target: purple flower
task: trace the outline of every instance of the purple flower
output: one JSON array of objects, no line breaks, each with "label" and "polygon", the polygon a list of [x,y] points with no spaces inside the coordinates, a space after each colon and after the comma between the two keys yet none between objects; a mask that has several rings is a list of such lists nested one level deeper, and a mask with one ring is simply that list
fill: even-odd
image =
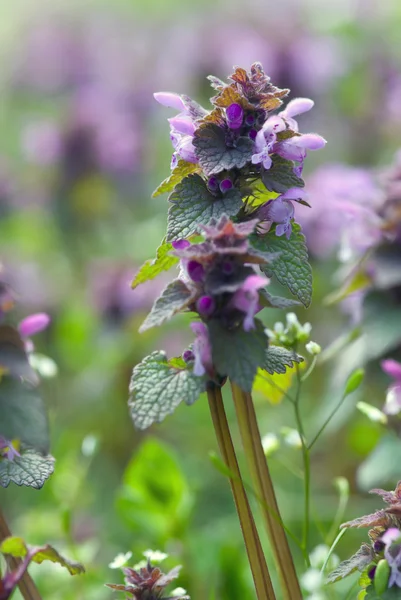
[{"label": "purple flower", "polygon": [[277,139],[277,133],[284,130],[286,126],[284,120],[278,116],[271,116],[265,123],[262,128],[257,134],[255,140],[255,152],[252,157],[252,164],[263,164],[264,168],[267,169],[271,168],[272,160],[269,155],[269,154],[273,152],[273,147]]},{"label": "purple flower", "polygon": [[242,125],[243,121],[244,113],[243,109],[239,103],[233,103],[227,107],[226,112],[227,123],[230,129],[239,129]]},{"label": "purple flower", "polygon": [[204,277],[204,268],[201,263],[198,262],[194,260],[191,260],[187,263],[186,268],[189,278],[196,283],[198,283],[202,281]]},{"label": "purple flower", "polygon": [[10,441],[6,439],[2,436],[0,434],[0,456],[3,458],[7,458],[8,460],[13,461],[15,457],[20,457],[20,453],[15,449],[11,441]]},{"label": "purple flower", "polygon": [[307,196],[304,190],[297,188],[290,188],[289,190],[275,199],[269,201],[260,207],[257,211],[258,218],[263,221],[269,221],[277,224],[276,229],[276,235],[279,236],[286,235],[287,239],[291,238],[292,226],[291,222],[294,216],[294,207],[291,201],[295,201],[304,200]]},{"label": "purple flower", "polygon": [[318,150],[324,147],[327,141],[322,136],[312,133],[299,135],[277,142],[274,146],[274,152],[286,159],[298,162],[301,164],[297,167],[296,175],[300,176],[302,172],[303,163],[307,153],[307,150]]},{"label": "purple flower", "polygon": [[231,301],[233,306],[239,310],[245,313],[245,317],[243,325],[245,331],[249,331],[255,327],[254,318],[255,314],[261,309],[259,302],[259,290],[269,284],[269,279],[261,275],[255,274],[247,277],[239,289],[235,293]]},{"label": "purple flower", "polygon": [[196,338],[193,344],[194,362],[194,366],[193,371],[195,375],[202,376],[207,373],[212,375],[213,373],[212,351],[207,327],[203,322],[195,322],[191,324],[191,329],[196,334]]},{"label": "purple flower", "polygon": [[197,163],[198,161],[192,141],[196,126],[183,101],[178,94],[160,92],[154,94],[154,98],[161,104],[167,107],[174,108],[180,111],[177,116],[169,119],[170,127],[170,139],[175,150],[170,167],[174,169],[177,163],[179,157],[188,162]]},{"label": "purple flower", "polygon": [[46,329],[50,322],[50,317],[45,313],[37,313],[27,317],[20,322],[18,328],[20,335],[24,338],[28,338]]},{"label": "purple flower", "polygon": [[170,108],[174,108],[180,111],[186,111],[185,105],[181,98],[178,94],[167,92],[159,92],[153,94],[156,101],[166,107]]},{"label": "purple flower", "polygon": [[214,299],[208,295],[203,295],[197,300],[196,305],[197,310],[199,314],[203,317],[209,317],[214,311],[216,307],[216,303]]},{"label": "purple flower", "polygon": [[173,248],[177,250],[181,250],[186,248],[190,246],[191,245],[189,241],[184,239],[180,239],[180,240],[173,241],[172,244]]},{"label": "purple flower", "polygon": [[233,188],[233,184],[232,182],[229,178],[225,178],[227,179],[222,180],[219,186],[220,190],[223,194],[232,189]]},{"label": "purple flower", "polygon": [[382,535],[381,540],[385,545],[384,555],[391,569],[388,585],[389,588],[394,585],[401,588],[401,532],[396,528],[390,528]]},{"label": "purple flower", "polygon": [[289,102],[284,110],[279,112],[279,116],[286,120],[289,125],[293,131],[298,132],[298,123],[293,117],[304,113],[312,109],[314,105],[313,99],[305,98],[295,98]]},{"label": "purple flower", "polygon": [[394,379],[394,383],[388,388],[385,405],[384,406],[384,412],[389,415],[393,415],[398,414],[401,410],[401,363],[391,359],[388,359],[381,362],[381,366],[384,372]]}]

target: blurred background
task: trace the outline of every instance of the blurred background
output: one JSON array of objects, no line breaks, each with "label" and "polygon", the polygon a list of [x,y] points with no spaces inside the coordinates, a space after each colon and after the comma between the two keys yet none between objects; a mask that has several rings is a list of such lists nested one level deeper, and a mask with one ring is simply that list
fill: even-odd
[{"label": "blurred background", "polygon": [[[396,153],[401,146],[401,57],[399,51],[401,4],[396,0],[379,1],[255,0],[205,0],[201,3],[154,0],[17,0],[2,3],[0,25],[0,253],[5,275],[19,299],[16,319],[41,310],[51,314],[52,326],[35,340],[36,348],[56,361],[59,375],[42,383],[49,412],[56,471],[40,492],[13,487],[0,491],[0,502],[10,517],[13,530],[33,544],[48,542],[86,564],[87,575],[71,578],[55,565],[31,569],[46,600],[105,600],[117,596],[102,584],[121,581],[120,573],[107,567],[117,553],[131,551],[135,563],[148,548],[169,552],[166,566],[184,565],[179,583],[195,599],[241,600],[253,597],[252,584],[227,481],[207,457],[217,447],[204,397],[191,407],[182,406],[166,422],[142,434],[133,429],[126,406],[131,368],[153,349],[164,348],[169,356],[178,356],[192,338],[186,318],[178,318],[162,328],[138,335],[138,327],[171,273],[132,291],[129,284],[139,265],[152,256],[166,229],[167,197],[150,198],[153,190],[169,173],[171,153],[167,118],[173,115],[153,100],[154,91],[186,93],[205,105],[212,93],[205,78],[210,73],[224,79],[237,64],[246,68],[260,60],[276,86],[292,88],[290,97],[305,96],[315,99],[315,108],[301,119],[302,131],[317,131],[329,141],[325,150],[311,155],[306,162],[306,184],[312,207],[296,209],[310,244],[315,282],[313,307],[297,311],[299,319],[313,324],[313,339],[330,352],[305,386],[302,404],[307,432],[313,433],[340,397],[349,370],[367,363],[368,380],[358,398],[382,409],[389,380],[378,364],[383,357],[400,358],[401,322],[400,267],[388,287],[381,285],[370,294],[369,317],[364,316],[366,294],[353,293],[341,304],[326,301],[346,281],[352,261],[382,243],[377,222],[389,197]],[[334,478],[347,477],[352,492],[344,520],[380,508],[381,503],[365,493],[373,486],[392,488],[401,477],[398,421],[382,424],[357,411],[352,397],[328,429],[325,441],[316,445],[313,457],[313,546],[327,539],[339,503]],[[270,459],[284,520],[298,535],[302,528],[302,479],[300,450],[283,428],[294,427],[292,411],[285,401],[277,406],[256,395],[262,434],[275,433],[281,444]],[[353,553],[367,532],[356,531],[343,538],[337,550],[343,559]],[[327,598],[344,598],[353,581],[327,591]],[[285,316],[278,311],[263,311],[267,327]],[[356,207],[344,228],[343,202]],[[304,571],[301,554],[294,549],[300,572]],[[392,195],[401,198],[400,185]]]}]

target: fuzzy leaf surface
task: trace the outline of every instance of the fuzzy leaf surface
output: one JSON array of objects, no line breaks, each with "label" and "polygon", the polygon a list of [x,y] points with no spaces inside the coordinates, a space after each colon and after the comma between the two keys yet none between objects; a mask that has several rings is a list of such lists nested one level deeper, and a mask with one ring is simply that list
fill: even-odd
[{"label": "fuzzy leaf surface", "polygon": [[213,196],[209,191],[204,180],[196,173],[185,178],[175,189],[173,193],[169,196],[170,205],[168,213],[168,220],[167,239],[170,241],[185,238],[194,233],[195,233],[199,224],[207,224],[213,216],[218,220],[223,214],[230,216],[236,215],[242,206],[242,199],[239,190],[235,189],[231,190],[220,198]]},{"label": "fuzzy leaf surface", "polygon": [[208,327],[212,348],[212,355],[214,365],[221,376],[227,376],[246,392],[251,392],[255,376],[258,368],[264,364],[266,351],[268,343],[268,339],[265,333],[263,324],[259,321],[255,320],[256,328],[248,332],[244,331],[242,327],[231,330],[225,329],[218,320],[212,320],[208,323]]},{"label": "fuzzy leaf surface", "polygon": [[28,449],[21,452],[21,457],[16,457],[11,461],[4,458],[0,460],[0,486],[7,487],[11,482],[17,485],[31,487],[39,490],[54,471],[54,458],[49,455],[44,456],[31,449]]},{"label": "fuzzy leaf surface", "polygon": [[265,354],[265,361],[263,365],[263,369],[272,375],[275,373],[284,374],[288,368],[293,368],[295,363],[301,364],[304,360],[303,357],[283,347],[270,345]]},{"label": "fuzzy leaf surface", "polygon": [[154,423],[160,422],[168,415],[174,412],[175,408],[184,400],[187,404],[193,404],[205,389],[205,378],[195,376],[190,369],[181,369],[170,366],[164,352],[157,351],[149,355],[140,363],[134,367],[129,389],[130,393],[129,405],[132,418],[136,428],[145,429]]},{"label": "fuzzy leaf surface", "polygon": [[141,333],[150,328],[161,325],[164,322],[189,305],[193,297],[193,291],[186,286],[184,282],[179,279],[177,279],[167,285],[167,286],[156,300],[150,312],[141,326],[139,330]]},{"label": "fuzzy leaf surface", "polygon": [[373,556],[372,548],[368,544],[363,544],[352,557],[340,563],[338,567],[328,575],[328,582],[333,583],[348,576],[358,570],[362,572],[369,564],[372,560]]},{"label": "fuzzy leaf surface", "polygon": [[133,281],[131,286],[133,290],[139,285],[153,279],[161,273],[168,270],[180,261],[178,258],[169,254],[173,249],[171,244],[164,241],[157,249],[156,258],[148,260],[143,264]]},{"label": "fuzzy leaf surface", "polygon": [[278,155],[272,156],[273,163],[270,169],[266,170],[262,170],[261,177],[266,188],[270,191],[278,192],[280,194],[285,192],[292,187],[304,187],[304,181],[293,173],[294,164],[292,161],[285,159]]},{"label": "fuzzy leaf surface", "polygon": [[31,560],[36,563],[40,564],[44,561],[50,561],[59,564],[67,569],[71,575],[81,574],[85,572],[83,565],[70,560],[62,556],[55,548],[48,544],[36,547],[27,546],[22,538],[16,537],[7,537],[2,543],[0,547],[0,552],[4,554],[12,556],[15,558],[25,558],[28,553],[32,556]]},{"label": "fuzzy leaf surface", "polygon": [[179,159],[177,164],[170,176],[165,179],[152,194],[152,199],[162,194],[167,192],[171,192],[177,184],[181,182],[184,177],[199,170],[199,167],[197,163],[191,163],[186,161],[182,159]]},{"label": "fuzzy leaf surface", "polygon": [[305,241],[305,237],[302,232],[300,225],[293,223],[291,236],[289,240],[285,237],[280,237],[276,236],[274,227],[262,237],[269,251],[281,253],[271,265],[261,265],[261,270],[269,277],[275,275],[279,282],[290,290],[302,303],[306,307],[310,306],[312,295],[312,270],[308,260],[308,253]]},{"label": "fuzzy leaf surface", "polygon": [[195,133],[193,140],[196,155],[203,170],[208,176],[219,173],[224,170],[229,170],[235,168],[242,168],[246,163],[251,161],[254,145],[252,141],[249,137],[239,137],[231,147],[226,144],[226,130],[214,123],[209,123],[198,128]]}]

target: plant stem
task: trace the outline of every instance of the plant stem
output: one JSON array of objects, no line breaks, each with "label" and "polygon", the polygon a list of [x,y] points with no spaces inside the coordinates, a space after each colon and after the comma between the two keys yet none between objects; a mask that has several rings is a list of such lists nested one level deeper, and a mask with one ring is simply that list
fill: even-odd
[{"label": "plant stem", "polygon": [[251,395],[245,392],[231,381],[232,392],[237,414],[237,418],[246,456],[257,493],[263,499],[262,509],[278,571],[285,600],[302,600],[302,596],[292,557],[280,514],[268,466],[261,442],[261,438]]},{"label": "plant stem", "polygon": [[229,470],[235,474],[235,478],[230,478],[230,483],[236,507],[238,514],[254,582],[258,600],[275,600],[276,598],[253,517],[246,494],[234,449],[226,416],[220,387],[214,386],[207,389],[210,410],[217,439],[223,459]]},{"label": "plant stem", "polygon": [[[33,580],[27,571],[25,571],[18,584],[19,589],[24,600],[42,600],[41,596]],[[2,510],[0,508],[0,542],[12,535]],[[20,559],[9,556],[7,556],[7,563],[9,568],[14,571],[18,569],[22,562]]]},{"label": "plant stem", "polygon": [[309,450],[313,447],[330,422],[342,405],[344,401],[348,394],[344,394],[341,398],[340,400],[325,421],[311,442],[309,443],[308,448]]}]

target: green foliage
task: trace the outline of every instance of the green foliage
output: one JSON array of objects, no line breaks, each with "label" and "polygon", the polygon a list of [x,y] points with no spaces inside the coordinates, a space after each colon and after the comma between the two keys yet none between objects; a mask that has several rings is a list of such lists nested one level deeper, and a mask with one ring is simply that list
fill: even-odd
[{"label": "green foliage", "polygon": [[81,574],[85,572],[85,569],[82,564],[70,560],[61,555],[55,548],[48,544],[36,547],[27,546],[22,538],[16,537],[8,537],[0,544],[0,551],[4,554],[12,556],[15,558],[24,558],[28,555],[30,556],[32,561],[40,564],[45,561],[48,561],[59,564],[67,569],[71,575]]},{"label": "green foliage", "polygon": [[400,589],[398,586],[394,586],[386,590],[380,594],[376,591],[373,584],[366,589],[366,595],[363,600],[399,600],[400,596]]},{"label": "green foliage", "polygon": [[352,393],[357,390],[360,386],[364,378],[365,374],[364,369],[357,369],[350,375],[346,383],[344,395],[348,395]]},{"label": "green foliage", "polygon": [[289,240],[284,237],[277,237],[273,228],[261,238],[266,245],[268,251],[281,253],[270,266],[261,266],[262,271],[268,276],[274,275],[282,285],[287,286],[292,293],[300,300],[305,307],[310,306],[312,295],[312,271],[308,259],[308,254],[304,236],[302,233],[300,225],[293,223],[291,236]]},{"label": "green foliage", "polygon": [[7,487],[11,482],[17,485],[31,487],[39,490],[54,471],[54,458],[49,455],[44,456],[32,449],[20,450],[21,457],[15,457],[12,461],[4,458],[0,460],[0,486]]},{"label": "green foliage", "polygon": [[340,565],[328,575],[328,582],[333,583],[348,576],[358,570],[363,571],[372,560],[373,556],[372,548],[366,544],[362,544],[358,551],[350,558],[340,563]]},{"label": "green foliage", "polygon": [[239,190],[235,189],[230,190],[223,196],[219,198],[212,195],[208,189],[204,180],[197,174],[187,176],[180,184],[178,184],[169,198],[171,204],[168,211],[168,217],[167,240],[172,241],[187,237],[196,232],[199,225],[208,223],[212,217],[218,219],[224,214],[231,216],[236,215],[242,206],[242,199]]},{"label": "green foliage", "polygon": [[167,271],[180,261],[178,258],[170,254],[173,249],[172,244],[163,241],[161,245],[158,247],[155,259],[146,261],[142,266],[132,282],[132,288],[134,289],[139,285],[153,279],[161,273]]},{"label": "green foliage", "polygon": [[293,368],[295,363],[300,363],[304,361],[303,357],[288,349],[277,346],[269,346],[265,355],[265,361],[262,368],[272,375],[273,373],[284,374],[288,367]]},{"label": "green foliage", "polygon": [[214,123],[207,123],[199,127],[195,132],[193,142],[199,162],[204,171],[208,176],[219,173],[224,170],[229,170],[235,168],[243,168],[245,164],[251,160],[253,152],[253,141],[248,137],[239,137],[233,145],[228,146],[226,143],[226,130]]},{"label": "green foliage", "polygon": [[390,567],[386,559],[381,559],[378,563],[376,569],[374,577],[374,587],[375,591],[379,596],[387,590],[390,573]]},{"label": "green foliage", "polygon": [[304,187],[304,181],[293,173],[294,164],[292,161],[285,159],[278,155],[272,155],[273,163],[270,169],[262,171],[261,177],[264,184],[269,191],[273,191],[281,194],[293,187]]},{"label": "green foliage", "polygon": [[167,192],[171,192],[177,184],[181,182],[184,177],[199,170],[199,166],[195,163],[190,163],[182,159],[179,159],[177,164],[170,176],[165,179],[157,188],[153,193],[152,196],[154,198],[162,194]]},{"label": "green foliage", "polygon": [[296,300],[278,296],[274,296],[265,289],[260,290],[261,302],[262,306],[271,308],[275,308],[283,310],[297,306],[299,306],[302,304]]},{"label": "green foliage", "polygon": [[159,298],[157,298],[150,312],[141,326],[139,331],[142,333],[148,329],[160,325],[178,312],[183,310],[189,306],[193,299],[193,290],[187,287],[183,281],[179,279],[176,279],[165,288]]},{"label": "green foliage", "polygon": [[251,392],[254,380],[258,367],[262,366],[264,362],[268,339],[265,333],[263,324],[259,320],[255,320],[256,328],[247,332],[241,327],[230,330],[223,327],[221,323],[217,320],[212,319],[208,324],[208,328],[211,340],[213,361],[218,373],[222,376],[227,376],[234,382],[240,386],[244,391]]},{"label": "green foliage", "polygon": [[155,422],[161,422],[167,415],[171,414],[183,400],[188,404],[194,403],[205,389],[205,382],[203,378],[195,376],[190,369],[182,369],[170,366],[164,352],[155,351],[134,367],[129,389],[130,393],[129,403],[131,415],[135,425],[140,429],[145,429]]}]

